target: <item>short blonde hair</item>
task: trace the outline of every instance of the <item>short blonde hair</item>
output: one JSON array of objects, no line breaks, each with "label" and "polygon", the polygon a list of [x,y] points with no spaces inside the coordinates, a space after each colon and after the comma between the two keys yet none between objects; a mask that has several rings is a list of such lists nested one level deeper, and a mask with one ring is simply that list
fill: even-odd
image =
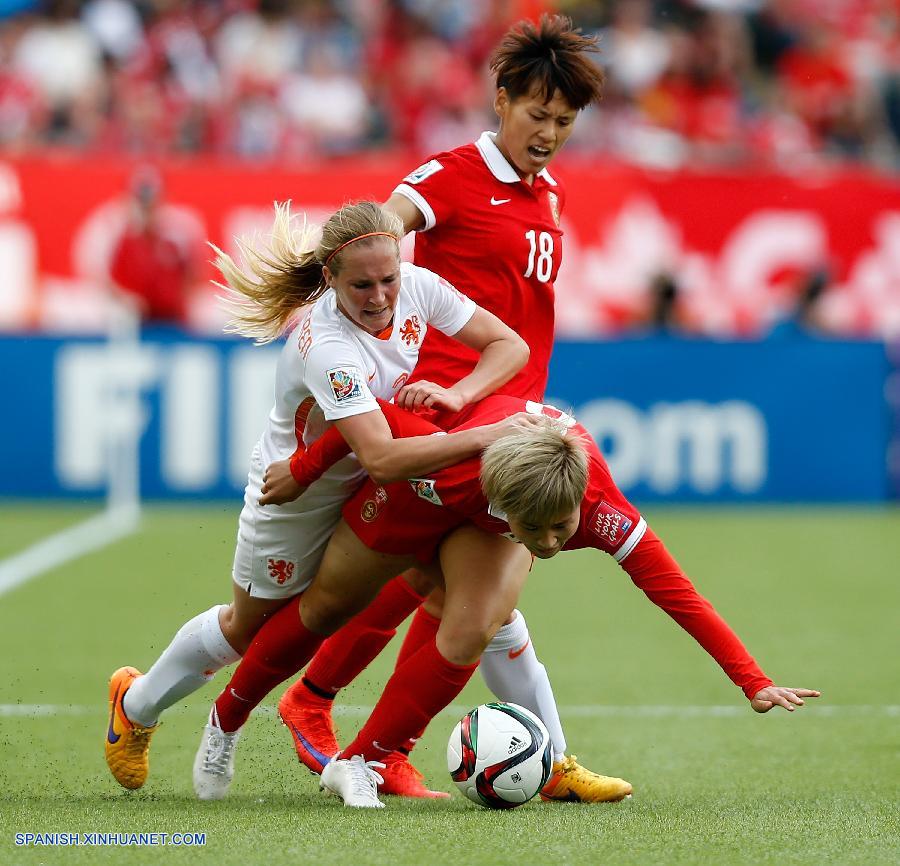
[{"label": "short blonde hair", "polygon": [[537,523],[543,523],[565,512],[570,512],[578,508],[585,494],[589,475],[588,458],[581,437],[547,417],[546,422],[534,431],[515,433],[497,440],[482,453],[480,478],[483,491],[489,502],[508,516]]},{"label": "short blonde hair", "polygon": [[273,227],[267,243],[261,244],[254,238],[236,240],[247,273],[225,252],[211,244],[216,254],[215,264],[225,278],[225,283],[216,283],[224,292],[219,301],[231,317],[224,331],[254,338],[257,344],[269,343],[287,330],[297,310],[317,300],[327,289],[322,267],[327,263],[333,274],[340,273],[343,247],[358,237],[362,246],[371,245],[375,239],[369,235],[391,236],[398,245],[404,233],[403,222],[397,215],[369,200],[344,205],[330,217],[320,229],[304,220],[298,229],[294,226],[290,202],[276,203]]}]

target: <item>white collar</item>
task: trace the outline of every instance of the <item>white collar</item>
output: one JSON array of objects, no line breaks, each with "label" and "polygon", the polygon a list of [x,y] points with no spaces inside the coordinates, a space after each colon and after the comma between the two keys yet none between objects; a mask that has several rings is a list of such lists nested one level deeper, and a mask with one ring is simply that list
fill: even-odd
[{"label": "white collar", "polygon": [[488,502],[488,506],[487,511],[488,515],[500,520],[508,522],[508,518],[506,513],[501,509]]},{"label": "white collar", "polygon": [[[504,156],[496,144],[496,133],[485,130],[475,143],[487,167],[498,180],[505,183],[515,183],[521,180],[520,176]],[[556,186],[556,182],[545,168],[537,174],[551,185]]]}]

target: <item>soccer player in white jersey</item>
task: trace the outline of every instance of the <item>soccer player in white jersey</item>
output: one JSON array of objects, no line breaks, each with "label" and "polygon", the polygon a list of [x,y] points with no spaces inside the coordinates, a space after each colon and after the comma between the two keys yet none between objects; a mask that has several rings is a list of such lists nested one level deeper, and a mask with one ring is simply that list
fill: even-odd
[{"label": "soccer player in white jersey", "polygon": [[[314,229],[293,230],[289,205],[278,206],[269,250],[240,244],[249,276],[222,250],[216,261],[226,280],[226,301],[234,317],[228,329],[266,343],[291,329],[277,364],[274,406],[252,456],[234,559],[232,604],[214,606],[185,623],[145,676],[131,666],[118,669],[110,678],[110,715],[106,739],[106,761],[117,781],[126,788],[139,788],[147,778],[149,745],[161,712],[205,684],[217,670],[238,660],[263,622],[311,582],[346,499],[366,474],[386,482],[432,471],[476,454],[505,432],[530,426],[534,420],[523,414],[503,423],[451,435],[421,437],[395,442],[375,397],[394,399],[403,407],[425,406],[456,412],[502,385],[525,365],[530,351],[512,330],[431,271],[400,261],[401,220],[375,203],[363,202],[342,207],[324,224],[319,244],[312,244]],[[301,500],[281,506],[259,504],[264,467],[316,439],[331,421],[338,426],[356,454],[340,462],[315,483]],[[405,387],[428,328],[438,329],[481,355],[474,369],[447,388],[424,380]],[[229,760],[237,737],[223,734],[212,717],[204,735],[209,760]]]}]

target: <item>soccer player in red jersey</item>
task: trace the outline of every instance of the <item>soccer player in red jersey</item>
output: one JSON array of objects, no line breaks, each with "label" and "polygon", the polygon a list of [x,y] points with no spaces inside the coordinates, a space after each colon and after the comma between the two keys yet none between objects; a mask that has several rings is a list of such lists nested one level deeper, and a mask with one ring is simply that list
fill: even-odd
[{"label": "soccer player in red jersey", "polygon": [[[499,132],[484,132],[477,141],[434,156],[408,175],[394,190],[386,205],[403,219],[407,231],[416,231],[415,263],[437,272],[469,294],[477,286],[473,299],[518,332],[531,347],[530,363],[498,392],[536,400],[543,399],[554,334],[554,284],[562,258],[561,216],[565,203],[564,183],[547,168],[571,134],[579,111],[600,98],[603,75],[588,53],[596,50],[596,39],[583,36],[565,16],[544,16],[537,26],[523,21],[511,28],[493,54],[490,64],[497,86],[494,107],[499,119]],[[449,341],[434,335],[426,340],[418,366],[410,380],[451,381],[477,361],[474,354],[460,351]]]},{"label": "soccer player in red jersey", "polygon": [[[499,119],[499,131],[483,133],[477,141],[431,157],[398,184],[385,206],[401,216],[406,231],[416,231],[415,262],[441,274],[525,338],[531,351],[529,363],[497,392],[539,402],[544,397],[554,333],[554,284],[562,258],[561,215],[566,201],[563,182],[548,167],[572,132],[579,111],[599,99],[604,75],[589,55],[596,50],[596,39],[581,35],[564,16],[544,16],[537,25],[523,21],[512,27],[495,50],[490,64],[497,86],[494,107]],[[330,713],[333,695],[355,675],[354,663],[362,647],[376,655],[394,635],[398,625],[417,608],[412,635],[435,631],[440,613],[440,591],[433,592],[426,607],[419,607],[431,584],[416,568],[386,587],[373,604],[320,650],[303,679],[286,693],[279,707],[284,721],[294,734],[299,757],[313,769],[321,769],[322,755],[333,751],[336,743]],[[539,714],[552,732],[558,768],[584,802],[621,798],[620,790],[610,791],[605,778],[586,770],[565,755],[565,740],[546,672],[534,654],[533,644],[517,656],[530,639],[524,617],[519,612],[499,633],[481,668],[489,686],[503,699],[512,700],[517,687],[534,693],[532,704],[545,706]],[[471,369],[477,356],[431,332],[424,342],[417,367],[410,376],[408,387],[421,383],[423,401],[434,384],[446,386]],[[386,787],[396,794],[429,795],[412,767],[394,761],[385,772]],[[443,414],[437,423],[448,429],[467,416]],[[511,552],[518,558],[523,581],[530,561],[518,551]],[[270,482],[277,484],[276,470],[270,469]],[[282,465],[282,478],[291,481]]]},{"label": "soccer player in red jersey", "polygon": [[[449,531],[454,544],[464,546],[482,533],[512,536],[538,558],[549,558],[564,550],[592,547],[612,555],[639,588],[700,643],[744,693],[756,712],[766,712],[778,704],[789,710],[820,694],[815,690],[774,686],[710,603],[698,593],[663,544],[616,486],[601,454],[583,427],[558,410],[515,398],[489,397],[483,402],[478,421],[470,421],[459,429],[523,410],[548,417],[544,430],[506,436],[487,448],[483,454],[419,479],[380,486],[368,481],[344,507],[344,523],[369,550],[391,558],[413,553],[421,562],[430,562]],[[461,659],[447,676],[441,646],[458,639],[445,617],[434,636],[423,639],[397,667],[367,723],[352,742],[322,770],[322,784],[329,788],[350,761],[360,767],[403,749],[421,735],[431,718],[458,695],[476,668],[478,656],[492,635],[454,648],[454,657]],[[258,634],[229,685],[216,702],[218,714],[243,723],[250,709],[246,697],[251,692],[258,700],[290,672],[295,644],[306,628],[295,613],[282,610]],[[302,483],[315,478],[320,470],[347,451],[339,445],[337,431],[328,431],[293,468]],[[387,405],[383,408],[395,438],[438,431],[424,420]],[[376,805],[377,798],[355,803],[336,786],[348,805]],[[514,605],[517,587],[500,586]],[[465,555],[456,550],[456,568],[465,563]],[[482,564],[470,557],[469,568],[478,569]],[[473,525],[468,532],[457,528],[468,521]],[[465,599],[475,608],[479,597]],[[494,592],[498,587],[486,585],[483,592]]]}]

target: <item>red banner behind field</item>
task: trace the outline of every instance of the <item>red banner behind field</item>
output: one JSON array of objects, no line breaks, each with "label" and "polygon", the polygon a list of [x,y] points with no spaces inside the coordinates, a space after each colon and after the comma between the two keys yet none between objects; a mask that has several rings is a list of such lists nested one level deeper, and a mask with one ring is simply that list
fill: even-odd
[{"label": "red banner behind field", "polygon": [[[900,333],[900,181],[856,171],[804,176],[648,172],[623,166],[584,165],[569,161],[555,169],[568,188],[564,260],[557,285],[559,331],[568,334],[608,333],[641,323],[648,314],[653,280],[664,274],[679,286],[679,318],[685,328],[711,334],[749,334],[764,331],[790,307],[804,278],[819,269],[828,272],[830,285],[821,309],[826,322],[845,333],[883,335]],[[54,158],[0,162],[0,326],[93,327],[102,323],[109,252],[127,214],[126,194],[134,163],[95,159]],[[289,198],[316,221],[347,199],[384,199],[415,162],[394,158],[377,162],[332,163],[304,172],[204,162],[167,163],[161,167],[166,189],[166,220],[199,260],[198,285],[207,286],[212,273],[203,243],[207,239],[233,251],[233,237],[265,229],[271,221],[271,202]],[[202,288],[193,312],[199,327],[219,325],[210,290]]]}]

